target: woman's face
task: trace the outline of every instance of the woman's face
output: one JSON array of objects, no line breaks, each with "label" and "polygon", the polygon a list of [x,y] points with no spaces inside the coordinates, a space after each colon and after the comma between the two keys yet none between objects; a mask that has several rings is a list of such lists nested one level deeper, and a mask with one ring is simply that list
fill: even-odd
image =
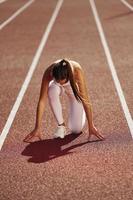
[{"label": "woman's face", "polygon": [[65,84],[67,81],[67,79],[63,79],[61,80],[57,80],[55,81],[61,85]]}]

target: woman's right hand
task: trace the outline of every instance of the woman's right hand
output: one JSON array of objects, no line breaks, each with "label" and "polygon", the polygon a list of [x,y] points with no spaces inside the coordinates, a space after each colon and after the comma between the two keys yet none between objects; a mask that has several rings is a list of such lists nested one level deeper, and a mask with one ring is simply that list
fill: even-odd
[{"label": "woman's right hand", "polygon": [[42,134],[41,134],[40,130],[39,130],[35,128],[32,132],[27,135],[23,141],[26,142],[33,142],[35,138],[38,138],[40,140],[44,139],[42,138]]},{"label": "woman's right hand", "polygon": [[97,137],[98,139],[103,140],[106,138],[100,133],[99,132],[94,125],[90,128],[89,129],[89,135],[88,139],[90,140],[90,137],[93,135]]}]

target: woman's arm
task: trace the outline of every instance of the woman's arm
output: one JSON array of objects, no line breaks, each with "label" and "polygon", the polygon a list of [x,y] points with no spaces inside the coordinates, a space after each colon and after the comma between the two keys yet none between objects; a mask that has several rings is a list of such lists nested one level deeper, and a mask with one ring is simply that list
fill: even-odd
[{"label": "woman's arm", "polygon": [[35,128],[38,129],[42,128],[41,127],[43,114],[45,109],[46,101],[47,97],[48,87],[50,80],[51,79],[47,76],[47,72],[45,72],[43,76],[42,82],[41,86],[40,95],[37,107],[36,118]]},{"label": "woman's arm", "polygon": [[51,66],[47,68],[47,69],[44,73],[42,80],[41,86],[40,95],[37,107],[36,116],[35,128],[34,129],[30,134],[28,134],[24,140],[24,142],[30,142],[35,137],[39,137],[37,138],[42,139],[41,133],[40,128],[41,130],[42,119],[45,108],[47,96],[48,91],[48,87],[49,83],[52,79],[51,74]]},{"label": "woman's arm", "polygon": [[93,120],[92,111],[92,107],[88,93],[86,84],[83,71],[82,68],[76,68],[75,73],[75,79],[77,80],[75,80],[77,84],[79,89],[79,93],[82,99],[82,103],[85,111],[88,122],[89,127],[93,126]]},{"label": "woman's arm", "polygon": [[87,85],[85,80],[85,76],[83,72],[82,68],[79,68],[79,67],[75,69],[75,81],[77,82],[79,90],[79,93],[82,99],[82,103],[85,111],[88,123],[89,133],[89,139],[91,135],[95,135],[96,136],[100,139],[104,139],[104,138],[97,130],[94,125],[93,120],[92,106],[90,100],[87,89]]}]

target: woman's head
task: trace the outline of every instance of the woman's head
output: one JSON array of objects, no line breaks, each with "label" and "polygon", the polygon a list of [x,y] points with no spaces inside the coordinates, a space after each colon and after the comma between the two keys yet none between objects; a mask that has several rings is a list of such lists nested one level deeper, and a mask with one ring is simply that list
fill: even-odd
[{"label": "woman's head", "polygon": [[74,78],[71,66],[68,60],[64,59],[63,59],[59,62],[54,64],[53,70],[52,73],[53,77],[58,83],[63,84],[67,82],[68,81],[70,81],[71,86],[76,99],[79,101],[81,101],[81,98],[78,91]]},{"label": "woman's head", "polygon": [[69,73],[70,69],[70,65],[68,61],[64,59],[63,58],[60,62],[56,63],[55,64],[53,70],[53,77],[56,81],[60,83],[64,83],[68,81],[70,78],[70,71]]}]

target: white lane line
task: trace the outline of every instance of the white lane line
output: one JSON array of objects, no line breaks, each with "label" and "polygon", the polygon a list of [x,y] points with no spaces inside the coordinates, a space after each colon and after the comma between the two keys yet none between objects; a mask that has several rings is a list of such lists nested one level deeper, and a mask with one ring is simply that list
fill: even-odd
[{"label": "white lane line", "polygon": [[133,6],[131,6],[128,2],[124,0],[119,0],[132,11],[133,11]]},{"label": "white lane line", "polygon": [[41,56],[43,50],[47,41],[49,35],[56,19],[60,9],[63,3],[63,0],[58,0],[57,4],[50,20],[47,27],[45,32],[42,38],[36,53],[32,63],[30,67],[24,82],[18,95],[15,103],[9,115],[6,123],[0,136],[0,151],[2,147],[8,133],[10,129],[16,114],[18,110],[24,95],[27,89],[31,79],[34,71],[36,67]]},{"label": "white lane line", "polygon": [[107,59],[108,65],[110,69],[115,86],[120,100],[121,105],[125,115],[126,120],[130,130],[132,138],[133,138],[133,121],[127,105],[122,88],[116,72],[115,68],[111,55],[108,45],[100,20],[96,7],[94,0],[89,0],[90,2],[90,3],[94,17],[97,27],[100,37],[104,50],[105,54]]},{"label": "white lane line", "polygon": [[8,0],[0,0],[0,3],[2,3]]},{"label": "white lane line", "polygon": [[0,25],[0,30],[1,30],[15,18],[21,13],[29,6],[36,0],[31,0],[27,3],[13,14],[13,15]]}]

